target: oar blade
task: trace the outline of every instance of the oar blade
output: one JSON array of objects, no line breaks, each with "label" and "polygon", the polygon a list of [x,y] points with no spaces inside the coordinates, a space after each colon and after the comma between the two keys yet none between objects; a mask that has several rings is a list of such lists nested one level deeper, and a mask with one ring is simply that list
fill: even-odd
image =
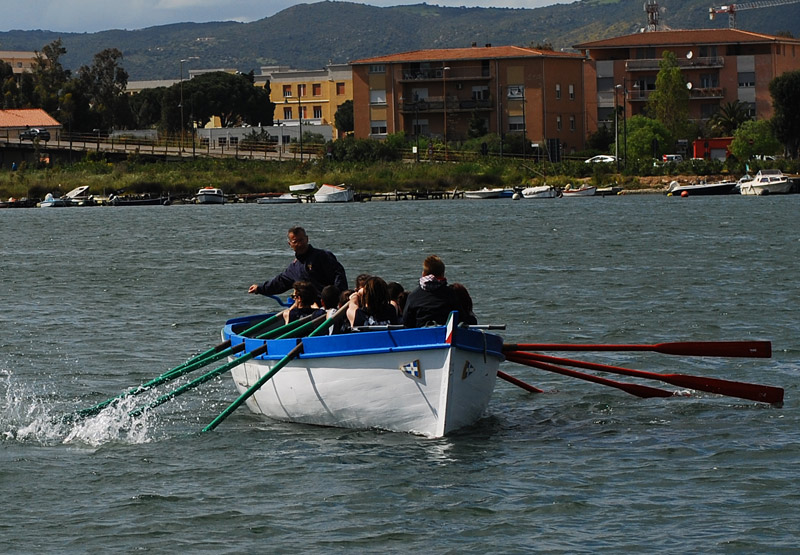
[{"label": "oar blade", "polygon": [[782,404],[784,399],[784,388],[746,383],[707,377],[678,374],[664,374],[662,381],[674,385],[711,393],[771,404]]}]

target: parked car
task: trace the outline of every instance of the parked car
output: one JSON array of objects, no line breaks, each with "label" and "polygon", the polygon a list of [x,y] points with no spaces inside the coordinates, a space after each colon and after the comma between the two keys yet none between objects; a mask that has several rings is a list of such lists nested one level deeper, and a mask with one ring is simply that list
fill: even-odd
[{"label": "parked car", "polygon": [[49,141],[51,137],[50,132],[45,129],[34,128],[30,128],[22,131],[19,136],[20,140],[28,140],[33,141],[38,138],[40,140],[45,141]]},{"label": "parked car", "polygon": [[684,161],[682,155],[676,154],[664,154],[662,157],[664,163],[672,162],[677,163]]},{"label": "parked car", "polygon": [[617,161],[615,156],[611,155],[598,155],[585,160],[585,163],[614,163]]}]

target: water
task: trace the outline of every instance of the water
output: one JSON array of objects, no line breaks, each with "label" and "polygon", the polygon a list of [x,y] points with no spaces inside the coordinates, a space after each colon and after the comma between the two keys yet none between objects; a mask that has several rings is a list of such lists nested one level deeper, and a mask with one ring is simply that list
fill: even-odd
[{"label": "water", "polygon": [[[244,205],[0,210],[2,309],[0,320],[0,483],[4,516],[0,523],[0,543],[5,553],[168,552],[558,552],[795,552],[800,533],[798,370],[797,311],[800,294],[797,221],[800,195],[781,197],[668,198],[655,196],[527,201],[449,201],[283,206]],[[688,358],[646,353],[574,353],[577,358],[657,372],[697,374],[785,387],[787,399],[782,409],[696,391],[689,397],[643,400],[613,389],[505,362],[501,369],[547,391],[535,396],[499,380],[487,418],[455,436],[440,440],[370,430],[352,431],[272,422],[240,408],[212,433],[197,433],[236,397],[229,377],[208,383],[133,422],[123,409],[78,423],[62,423],[59,417],[150,379],[219,341],[219,329],[226,318],[274,309],[272,300],[245,294],[248,285],[275,275],[291,260],[284,230],[297,223],[306,226],[313,245],[333,249],[353,279],[360,272],[375,273],[413,287],[425,256],[436,252],[447,262],[449,279],[468,285],[481,323],[505,323],[507,342],[653,343],[692,340],[772,340],[773,359]],[[646,385],[678,390],[651,380]]]}]

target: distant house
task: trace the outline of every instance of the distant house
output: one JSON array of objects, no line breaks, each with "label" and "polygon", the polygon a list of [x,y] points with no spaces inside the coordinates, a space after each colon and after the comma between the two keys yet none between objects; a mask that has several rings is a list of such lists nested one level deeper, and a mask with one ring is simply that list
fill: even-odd
[{"label": "distant house", "polygon": [[22,109],[0,110],[0,139],[5,139],[6,141],[19,140],[19,134],[26,129],[31,128],[38,128],[50,131],[52,138],[56,139],[58,133],[62,127],[61,124],[42,109],[37,108],[33,109]]},{"label": "distant house", "polygon": [[[36,52],[28,51],[6,51],[0,50],[0,60],[1,60],[7,63],[12,67],[14,75],[18,77],[21,74],[25,72],[31,72],[36,59]],[[43,57],[44,57],[44,54],[39,54]]]}]

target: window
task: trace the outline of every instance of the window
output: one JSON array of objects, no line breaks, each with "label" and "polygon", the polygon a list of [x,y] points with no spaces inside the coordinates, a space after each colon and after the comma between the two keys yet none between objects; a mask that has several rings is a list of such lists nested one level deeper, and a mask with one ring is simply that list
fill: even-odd
[{"label": "window", "polygon": [[575,96],[574,85],[570,84],[568,87],[569,99],[571,100],[575,100]]},{"label": "window", "polygon": [[525,127],[525,124],[523,116],[509,116],[508,121],[509,127],[509,131],[524,131]]},{"label": "window", "polygon": [[345,95],[345,83],[343,82],[337,82],[336,85],[336,94],[339,95]]},{"label": "window", "polygon": [[292,119],[292,108],[290,107],[284,107],[283,110],[283,119]]},{"label": "window", "polygon": [[557,130],[562,130],[562,118],[559,114],[557,117],[556,115],[556,122]]},{"label": "window", "polygon": [[472,100],[489,100],[489,86],[472,86]]},{"label": "window", "polygon": [[386,104],[386,90],[370,90],[370,104]]},{"label": "window", "polygon": [[304,84],[298,84],[297,87],[298,93],[298,97],[305,97],[306,95],[306,85]]},{"label": "window", "polygon": [[283,88],[283,96],[286,97],[290,97],[292,96],[291,85],[283,85],[282,90]]},{"label": "window", "polygon": [[490,64],[489,60],[482,60],[481,65],[481,76],[485,77],[489,77],[490,75]]},{"label": "window", "polygon": [[369,66],[369,73],[385,73],[385,65],[383,64],[373,64]]},{"label": "window", "polygon": [[599,124],[604,124],[607,128],[613,120],[614,114],[614,107],[599,107],[598,112],[597,119]]},{"label": "window", "polygon": [[574,131],[576,130],[576,126],[575,117],[574,115],[571,115],[569,118],[570,127],[570,131]]},{"label": "window", "polygon": [[370,122],[371,132],[372,135],[383,135],[387,134],[387,124],[385,120],[376,120]]},{"label": "window", "polygon": [[700,46],[699,53],[700,57],[717,57],[717,45],[706,45],[704,46]]},{"label": "window", "polygon": [[715,88],[719,86],[718,74],[701,74],[700,76],[701,88]]},{"label": "window", "polygon": [[597,88],[598,92],[605,92],[614,90],[614,86],[613,77],[604,77],[597,79]]},{"label": "window", "polygon": [[755,87],[755,72],[738,72],[738,87]]},{"label": "window", "polygon": [[237,136],[233,136],[229,138],[230,142],[230,145],[233,146],[238,145],[239,139]]},{"label": "window", "polygon": [[315,98],[316,97],[322,96],[322,93],[321,84],[315,82],[312,86],[312,94]]},{"label": "window", "polygon": [[227,146],[227,138],[225,137],[220,137],[217,139],[218,145],[219,147],[223,147]]},{"label": "window", "polygon": [[299,107],[300,117],[303,118],[307,118],[307,106],[301,106]]},{"label": "window", "polygon": [[507,89],[507,98],[512,99],[524,99],[524,87],[521,85],[509,85]]},{"label": "window", "polygon": [[559,100],[561,99],[561,88],[560,84],[556,84],[555,87],[555,91],[556,99]]},{"label": "window", "polygon": [[719,107],[717,104],[711,103],[702,103],[700,107],[700,114],[702,119],[709,119],[718,111]]},{"label": "window", "polygon": [[320,119],[323,117],[322,108],[321,106],[314,106],[313,109],[313,117],[316,119]]}]

